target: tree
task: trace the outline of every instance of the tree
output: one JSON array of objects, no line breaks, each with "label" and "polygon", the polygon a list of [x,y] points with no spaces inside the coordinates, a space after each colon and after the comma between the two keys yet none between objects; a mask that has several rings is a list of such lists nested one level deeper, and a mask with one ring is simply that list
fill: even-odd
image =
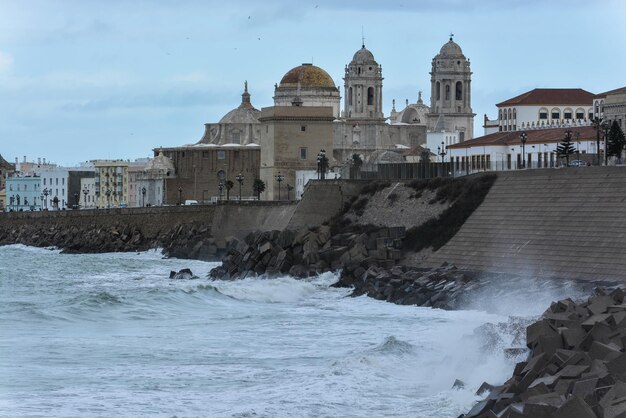
[{"label": "tree", "polygon": [[566,165],[569,166],[569,159],[570,155],[574,154],[576,150],[571,140],[572,134],[571,130],[565,131],[565,136],[562,142],[556,147],[556,152],[559,157],[566,157]]},{"label": "tree", "polygon": [[230,190],[234,187],[234,183],[230,180],[227,180],[225,183],[227,198],[227,200],[229,200],[229,196]]},{"label": "tree", "polygon": [[264,182],[260,179],[259,178],[255,178],[253,184],[253,190],[257,196],[257,199],[260,200],[260,194],[265,191],[266,187]]},{"label": "tree", "polygon": [[608,135],[607,144],[607,156],[616,156],[619,162],[621,163],[621,158],[622,152],[626,143],[626,139],[623,132],[620,127],[617,121],[613,121]]}]

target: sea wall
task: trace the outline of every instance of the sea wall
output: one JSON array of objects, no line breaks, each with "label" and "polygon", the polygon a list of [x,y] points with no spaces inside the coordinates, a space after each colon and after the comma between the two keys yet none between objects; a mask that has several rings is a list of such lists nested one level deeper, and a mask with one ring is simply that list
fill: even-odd
[{"label": "sea wall", "polygon": [[478,209],[473,213],[450,241],[426,260],[425,265],[433,267],[447,261],[463,269],[520,274],[531,276],[580,279],[626,280],[626,216],[626,167],[581,167],[571,168],[500,172],[495,183]]}]

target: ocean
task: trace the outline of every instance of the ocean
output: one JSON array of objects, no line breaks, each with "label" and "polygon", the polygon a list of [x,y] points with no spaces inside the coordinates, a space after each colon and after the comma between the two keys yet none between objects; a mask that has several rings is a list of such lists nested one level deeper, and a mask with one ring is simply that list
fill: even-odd
[{"label": "ocean", "polygon": [[[554,299],[585,294],[572,283],[495,284],[491,290],[478,295],[464,310],[450,311],[392,304],[363,297],[349,297],[350,290],[331,287],[338,275],[327,273],[305,281],[291,278],[250,278],[238,281],[210,281],[206,275],[217,263],[162,258],[160,251],[71,255],[55,250],[15,245],[0,247],[0,417],[141,417],[457,417],[481,398],[474,393],[483,381],[498,385],[510,377],[517,358],[508,358],[502,349],[523,346],[524,324],[542,313]],[[189,267],[199,279],[176,282],[168,279],[170,271]],[[466,384],[461,388],[451,387],[457,378]]]}]

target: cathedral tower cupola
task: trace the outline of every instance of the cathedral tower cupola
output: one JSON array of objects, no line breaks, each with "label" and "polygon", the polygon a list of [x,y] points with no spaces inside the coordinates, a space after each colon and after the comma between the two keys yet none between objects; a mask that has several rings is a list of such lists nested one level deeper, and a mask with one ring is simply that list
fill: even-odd
[{"label": "cathedral tower cupola", "polygon": [[376,61],[372,53],[363,45],[354,55],[352,60],[345,68],[344,86],[345,90],[344,95],[344,115],[346,119],[357,119],[384,120],[384,116],[382,110],[382,68]]},{"label": "cathedral tower cupola", "polygon": [[450,35],[449,41],[442,46],[439,53],[432,59],[431,76],[431,102],[429,118],[429,130],[434,131],[459,132],[459,137],[461,141],[473,138],[473,114],[471,104],[471,76],[470,61],[464,55],[460,47],[453,39],[453,35]]}]

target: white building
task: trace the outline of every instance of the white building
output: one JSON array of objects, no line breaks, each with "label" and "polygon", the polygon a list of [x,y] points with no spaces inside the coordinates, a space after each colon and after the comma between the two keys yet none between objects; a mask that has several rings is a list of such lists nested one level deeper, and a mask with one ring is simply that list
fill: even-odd
[{"label": "white building", "polygon": [[[570,130],[572,134],[571,142],[577,151],[570,157],[570,161],[581,160],[595,165],[597,152],[596,131],[592,126],[581,126],[579,127],[570,127],[539,129],[524,131],[527,135],[525,145],[522,144],[521,131],[507,131],[497,132],[447,147],[446,161],[452,162],[453,170],[461,174],[487,170],[508,170],[522,168],[538,168],[557,167],[562,165],[556,153],[556,147],[564,140],[566,131]],[[604,147],[604,141],[600,141],[600,153],[602,158]]]},{"label": "white building", "polygon": [[515,131],[553,127],[589,125],[589,121],[594,115],[594,94],[582,89],[551,89],[537,88],[497,104],[498,116],[496,120],[489,120],[486,114],[484,118],[485,135],[500,132]]},{"label": "white building", "polygon": [[62,167],[50,167],[40,171],[41,181],[41,190],[44,196],[44,207],[46,207],[50,210],[64,210],[70,205],[69,194],[69,169]]},{"label": "white building", "polygon": [[96,208],[96,198],[95,177],[91,177],[89,178],[85,177],[80,179],[81,201],[80,206],[84,209],[92,209]]}]

